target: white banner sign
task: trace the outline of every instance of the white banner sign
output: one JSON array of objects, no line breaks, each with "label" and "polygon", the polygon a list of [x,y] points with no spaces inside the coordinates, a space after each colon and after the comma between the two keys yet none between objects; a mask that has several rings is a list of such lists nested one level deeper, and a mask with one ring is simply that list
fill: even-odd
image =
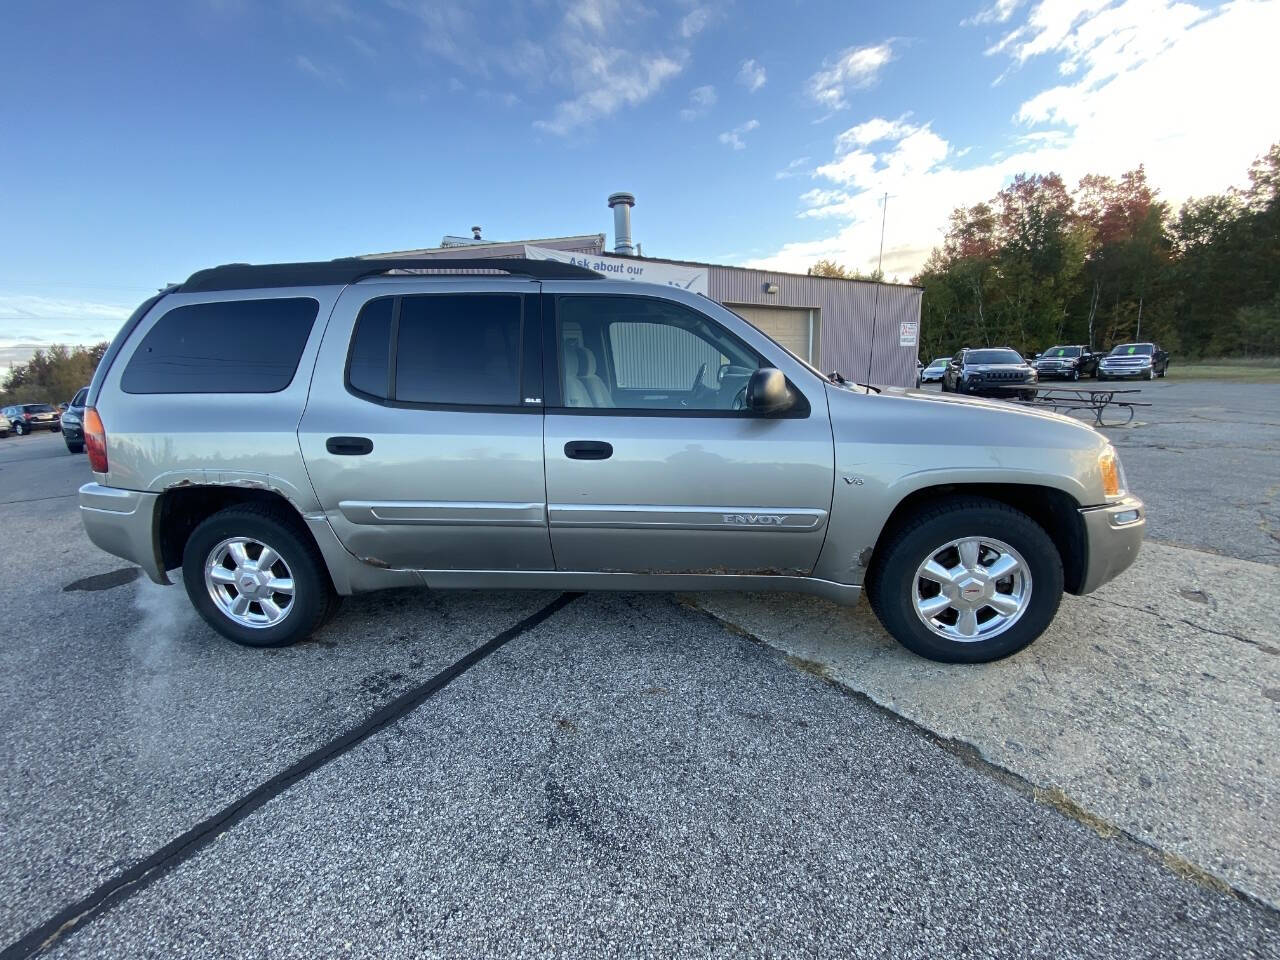
[{"label": "white banner sign", "polygon": [[918,332],[918,322],[912,321],[905,321],[900,323],[900,346],[914,346],[917,344]]},{"label": "white banner sign", "polygon": [[709,272],[707,268],[655,262],[647,260],[613,256],[595,256],[561,251],[529,245],[524,245],[525,258],[537,260],[550,260],[582,266],[614,279],[648,282],[675,286],[693,293],[709,295]]}]

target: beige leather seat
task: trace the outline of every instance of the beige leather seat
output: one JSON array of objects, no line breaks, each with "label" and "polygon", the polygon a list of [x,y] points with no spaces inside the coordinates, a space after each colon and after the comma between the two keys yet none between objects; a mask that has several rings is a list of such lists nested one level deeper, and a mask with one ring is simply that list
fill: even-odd
[{"label": "beige leather seat", "polygon": [[564,348],[564,401],[566,406],[575,407],[614,407],[615,404],[609,391],[603,381],[596,373],[596,363],[594,355],[588,350],[579,346],[568,344]]},{"label": "beige leather seat", "polygon": [[614,407],[615,403],[610,392],[604,382],[596,373],[597,365],[594,353],[588,349],[580,347],[576,349],[579,354],[578,378],[582,383],[590,396],[593,407]]}]

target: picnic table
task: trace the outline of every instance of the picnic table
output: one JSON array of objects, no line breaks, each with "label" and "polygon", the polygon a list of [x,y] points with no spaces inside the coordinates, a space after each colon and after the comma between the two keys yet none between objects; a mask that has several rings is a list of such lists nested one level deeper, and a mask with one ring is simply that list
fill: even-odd
[{"label": "picnic table", "polygon": [[[1141,389],[1094,386],[1029,385],[1028,384],[1002,386],[998,389],[1015,393],[1012,401],[1032,406],[1049,407],[1056,412],[1071,413],[1077,411],[1091,411],[1097,426],[1123,426],[1133,420],[1136,407],[1150,407],[1152,403],[1135,400],[1125,395],[1142,393]],[[1108,413],[1115,413],[1114,417],[1108,418]],[[1026,397],[1033,390],[1034,396]]]}]

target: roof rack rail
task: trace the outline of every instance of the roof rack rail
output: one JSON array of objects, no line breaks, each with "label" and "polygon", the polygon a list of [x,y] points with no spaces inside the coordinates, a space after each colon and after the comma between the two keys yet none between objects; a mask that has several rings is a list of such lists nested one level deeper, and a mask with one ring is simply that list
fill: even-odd
[{"label": "roof rack rail", "polygon": [[269,264],[228,264],[197,271],[173,291],[182,293],[303,286],[350,284],[362,279],[396,270],[429,270],[435,275],[453,272],[468,273],[478,270],[490,270],[533,279],[603,279],[602,275],[581,266],[554,261],[517,258],[381,258],[369,259],[352,257],[327,261]]}]

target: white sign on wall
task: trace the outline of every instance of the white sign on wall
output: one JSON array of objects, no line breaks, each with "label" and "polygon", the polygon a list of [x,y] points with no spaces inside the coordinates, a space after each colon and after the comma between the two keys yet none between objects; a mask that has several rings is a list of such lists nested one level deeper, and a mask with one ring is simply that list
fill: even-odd
[{"label": "white sign on wall", "polygon": [[916,346],[918,337],[918,321],[905,321],[900,323],[900,338],[899,342],[900,346]]},{"label": "white sign on wall", "polygon": [[597,256],[561,251],[529,245],[524,245],[525,258],[537,260],[550,260],[582,266],[614,279],[648,282],[675,286],[693,293],[709,294],[709,272],[707,268],[655,262],[647,260],[613,256]]}]

